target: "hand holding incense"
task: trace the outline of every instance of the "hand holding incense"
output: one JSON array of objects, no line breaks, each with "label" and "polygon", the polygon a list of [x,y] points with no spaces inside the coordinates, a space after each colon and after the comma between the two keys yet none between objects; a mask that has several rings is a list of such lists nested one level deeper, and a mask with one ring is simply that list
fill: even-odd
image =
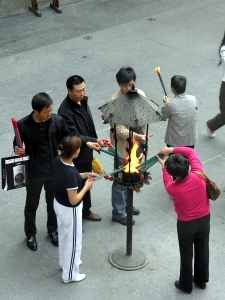
[{"label": "hand holding incense", "polygon": [[[11,119],[13,126],[15,134],[15,138],[16,138],[17,145],[19,148],[23,148],[23,145],[20,135],[17,122],[15,118],[11,118]],[[21,154],[18,156],[23,157],[25,156],[25,154]]]}]

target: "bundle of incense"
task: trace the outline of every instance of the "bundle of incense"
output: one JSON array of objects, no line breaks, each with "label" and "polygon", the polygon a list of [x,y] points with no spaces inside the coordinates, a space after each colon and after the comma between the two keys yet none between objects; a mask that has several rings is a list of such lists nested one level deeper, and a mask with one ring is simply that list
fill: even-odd
[{"label": "bundle of incense", "polygon": [[[12,124],[14,129],[17,146],[20,148],[23,148],[23,145],[20,135],[17,122],[15,118],[13,118],[15,117],[11,118]],[[24,157],[25,155],[26,154],[21,154],[20,157]]]},{"label": "bundle of incense", "polygon": [[[113,150],[114,155],[115,157],[116,150],[115,145],[114,147],[110,141],[105,141],[104,144],[109,147]],[[117,157],[121,159],[123,158],[122,154],[117,150]]]},{"label": "bundle of incense", "polygon": [[114,153],[113,153],[110,151],[106,150],[103,148],[102,148],[99,150],[114,157]]},{"label": "bundle of incense", "polygon": [[[112,146],[111,147],[113,151],[114,152],[106,150],[102,148],[100,150],[103,152],[115,157],[115,148],[116,147]],[[118,158],[123,159],[123,157],[121,153],[117,150],[117,154]]]},{"label": "bundle of incense", "polygon": [[121,167],[120,169],[115,170],[104,174],[102,175],[100,175],[92,179],[96,180],[100,179],[106,176],[109,176],[113,174],[118,173],[122,171]]},{"label": "bundle of incense", "polygon": [[[117,157],[121,159],[123,158],[122,154],[118,151],[118,148],[117,151]],[[112,144],[111,146],[111,147],[113,151],[115,157],[116,152],[115,148]]]},{"label": "bundle of incense", "polygon": [[167,96],[166,90],[162,79],[160,71],[160,67],[158,65],[156,68],[155,66],[155,71],[156,71],[160,80],[162,87],[164,91],[165,96]]},{"label": "bundle of incense", "polygon": [[17,142],[17,146],[20,148],[23,148],[23,146],[19,131],[17,122],[15,118],[11,118],[12,124],[14,129],[16,141]]},{"label": "bundle of incense", "polygon": [[[142,163],[139,168],[141,172],[145,172],[146,171],[151,167],[158,162],[158,158],[155,156],[153,156],[153,157]],[[159,154],[159,157],[163,158],[164,156],[165,155]]]}]

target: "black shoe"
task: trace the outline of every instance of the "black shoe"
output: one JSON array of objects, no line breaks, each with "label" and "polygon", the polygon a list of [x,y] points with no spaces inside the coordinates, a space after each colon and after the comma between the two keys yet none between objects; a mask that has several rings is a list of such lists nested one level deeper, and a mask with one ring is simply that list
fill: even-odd
[{"label": "black shoe", "polygon": [[179,280],[178,280],[174,282],[174,284],[176,288],[181,290],[186,293],[191,294],[192,291],[186,291],[181,288]]},{"label": "black shoe", "polygon": [[206,288],[206,283],[202,281],[197,281],[193,280],[194,282],[199,288],[204,289]]},{"label": "black shoe", "polygon": [[133,206],[133,212],[132,210],[133,215],[139,215],[140,214],[140,210],[137,208]]},{"label": "black shoe", "polygon": [[38,250],[37,249],[37,244],[35,236],[30,236],[32,237],[27,237],[27,244],[28,248],[29,248],[34,251]]},{"label": "black shoe", "polygon": [[58,233],[59,232],[55,231],[49,234],[51,238],[51,240],[53,244],[53,245],[58,246]]},{"label": "black shoe", "polygon": [[[133,206],[132,214],[135,215],[139,215],[140,214],[140,210],[137,208]],[[127,212],[127,207],[126,210]]]},{"label": "black shoe", "polygon": [[[113,221],[121,223],[123,225],[127,226],[127,217],[121,218],[114,218],[113,216],[112,221]],[[132,225],[136,224],[135,223],[134,219],[133,221],[132,219]]]}]

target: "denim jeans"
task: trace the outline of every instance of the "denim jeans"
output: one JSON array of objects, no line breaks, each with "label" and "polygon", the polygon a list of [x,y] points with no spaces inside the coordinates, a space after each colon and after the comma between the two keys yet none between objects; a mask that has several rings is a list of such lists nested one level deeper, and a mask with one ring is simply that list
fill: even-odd
[{"label": "denim jeans", "polygon": [[127,191],[126,186],[122,185],[115,181],[114,181],[112,185],[112,206],[113,208],[112,213],[112,217],[115,218],[119,219],[127,216],[126,210],[127,204]]},{"label": "denim jeans", "polygon": [[[126,209],[127,205],[127,189],[125,185],[120,184],[116,181],[113,181],[112,187],[111,200],[113,209],[112,212],[112,218],[114,218],[118,219],[126,217],[127,215]],[[120,160],[117,161],[117,163],[116,163],[116,159],[114,159],[114,168],[117,169],[118,167],[122,167],[126,164]]]}]

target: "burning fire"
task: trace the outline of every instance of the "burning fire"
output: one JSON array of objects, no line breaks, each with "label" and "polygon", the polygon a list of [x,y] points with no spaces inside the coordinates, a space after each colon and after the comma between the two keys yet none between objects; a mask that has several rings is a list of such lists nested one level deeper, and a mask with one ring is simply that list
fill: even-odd
[{"label": "burning fire", "polygon": [[140,154],[138,158],[137,155],[137,150],[139,146],[138,142],[133,137],[132,142],[133,142],[133,146],[131,150],[130,157],[130,163],[129,161],[129,157],[127,157],[128,164],[125,165],[123,169],[125,173],[139,173],[139,167],[141,163],[141,158],[143,157],[143,153]]},{"label": "burning fire", "polygon": [[160,67],[158,65],[156,68],[155,66],[155,70],[159,75],[160,73]]}]

